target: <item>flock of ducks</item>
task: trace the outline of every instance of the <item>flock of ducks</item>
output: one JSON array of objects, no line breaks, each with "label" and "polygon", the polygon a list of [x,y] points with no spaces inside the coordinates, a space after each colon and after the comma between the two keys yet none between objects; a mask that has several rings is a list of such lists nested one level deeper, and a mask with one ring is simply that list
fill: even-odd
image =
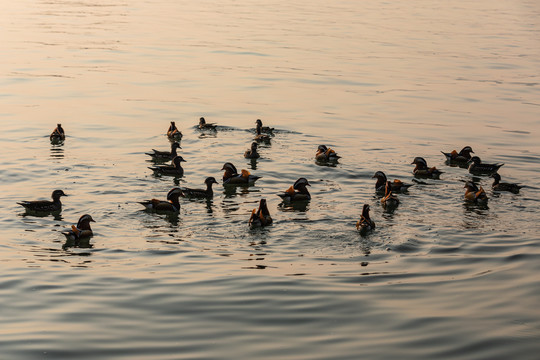
[{"label": "flock of ducks", "polygon": [[[483,163],[478,156],[471,156],[474,152],[470,146],[465,146],[459,153],[455,150],[448,153],[442,152],[446,159],[446,165],[468,168],[468,172],[476,176],[491,176],[494,180],[491,188],[495,191],[508,191],[517,194],[522,186],[511,183],[502,183],[498,170],[505,164],[495,164]],[[157,164],[148,168],[157,174],[169,176],[182,177],[185,172],[180,163],[186,161],[178,152],[183,134],[172,120],[166,134],[171,141],[171,151],[152,150],[146,154]],[[152,199],[139,202],[146,210],[162,213],[176,213],[180,211],[180,198],[213,198],[212,186],[219,183],[214,177],[207,177],[204,182],[207,188],[199,189],[175,187],[169,191],[165,200]],[[375,192],[381,194],[381,204],[387,211],[394,211],[401,201],[395,194],[405,192],[415,184],[408,184],[396,179],[389,181],[383,171],[377,171],[372,178],[376,179]],[[61,196],[69,196],[61,190],[53,190],[52,201],[44,200],[17,202],[23,206],[28,214],[59,214],[62,209]],[[239,172],[232,163],[226,162],[220,170],[224,171],[222,180],[223,186],[252,185],[261,178],[244,169]],[[306,178],[301,177],[284,192],[277,194],[285,203],[310,202],[311,195],[306,187],[311,186]],[[89,239],[93,234],[90,223],[95,221],[89,214],[83,214],[76,225],[72,225],[70,229],[62,232],[76,247],[82,239]],[[250,148],[245,151],[244,158],[255,159],[260,157],[257,144],[270,142],[274,129],[263,125],[261,120],[257,118],[254,138]],[[426,184],[416,178],[437,179],[444,173],[435,167],[429,167],[425,159],[421,157],[415,157],[411,164],[415,166],[413,170],[414,183]],[[258,208],[253,209],[248,222],[251,227],[262,227],[272,224],[273,220],[268,209],[266,199],[261,199]],[[480,204],[487,204],[488,198],[484,189],[472,181],[466,181],[465,187],[464,201]],[[375,229],[375,223],[370,217],[370,206],[364,203],[360,218],[356,224],[357,231],[364,235]],[[340,158],[334,150],[324,145],[319,145],[315,154],[315,160],[319,163],[337,163]],[[61,144],[65,139],[65,132],[60,123],[50,135],[51,144]],[[197,128],[202,131],[217,131],[217,124],[209,123],[201,116]],[[158,164],[171,160],[170,164]]]}]

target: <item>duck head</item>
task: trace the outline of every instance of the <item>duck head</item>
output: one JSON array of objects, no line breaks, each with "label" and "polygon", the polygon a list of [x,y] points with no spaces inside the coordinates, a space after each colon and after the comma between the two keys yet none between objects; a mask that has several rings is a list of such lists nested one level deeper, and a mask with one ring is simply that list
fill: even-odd
[{"label": "duck head", "polygon": [[170,190],[167,195],[167,200],[171,200],[172,202],[175,198],[177,201],[178,197],[179,197],[183,195],[183,193],[181,189],[179,188],[174,188]]},{"label": "duck head", "polygon": [[326,146],[324,145],[319,145],[317,149],[317,154],[327,153],[325,152],[328,150]]},{"label": "duck head", "polygon": [[62,191],[64,190],[54,190],[51,196],[53,200],[57,200],[58,199],[62,196],[69,196]]},{"label": "duck head", "polygon": [[373,178],[382,179],[382,181],[386,182],[387,180],[387,178],[383,171],[378,171],[371,177]]},{"label": "duck head", "polygon": [[170,146],[174,149],[182,149],[179,143],[177,142],[175,142]]},{"label": "duck head", "polygon": [[494,178],[495,181],[494,184],[498,184],[500,182],[501,178],[501,176],[497,173],[495,173],[490,176],[490,177]]},{"label": "duck head", "polygon": [[474,183],[471,181],[467,181],[464,186],[465,189],[466,187],[466,192],[475,192],[479,191],[478,186]]},{"label": "duck head", "polygon": [[421,157],[415,157],[412,163],[410,164],[414,164],[416,165],[415,170],[418,169],[426,169],[428,168],[427,163],[425,159]]},{"label": "duck head", "polygon": [[205,119],[206,118],[202,117],[199,119],[199,125],[204,126],[206,123]]},{"label": "duck head", "polygon": [[256,123],[257,127],[262,127],[262,121],[259,119],[257,119],[255,123]]},{"label": "duck head", "polygon": [[218,183],[214,177],[207,177],[204,182],[205,182],[205,184],[209,187],[211,187],[213,183],[217,184],[218,184]]},{"label": "duck head", "polygon": [[223,171],[228,172],[232,174],[234,174],[233,175],[238,173],[236,168],[232,163],[228,162],[224,164],[221,170],[225,170]]},{"label": "duck head", "polygon": [[305,189],[306,186],[311,186],[307,180],[306,178],[300,178],[294,183],[293,187],[294,189],[299,190],[303,188]]},{"label": "duck head", "polygon": [[481,164],[481,159],[477,156],[475,156],[471,158],[470,161],[471,162],[477,165],[480,164]]},{"label": "duck head", "polygon": [[186,160],[184,160],[182,156],[178,155],[172,160],[172,164],[177,168],[181,167],[181,162],[186,162]]},{"label": "duck head", "polygon": [[470,156],[470,153],[474,153],[474,152],[470,146],[465,146],[460,152],[459,154],[466,157]]},{"label": "duck head", "polygon": [[260,200],[259,209],[260,213],[264,216],[266,216],[270,215],[267,207],[267,203],[266,199],[262,199]]},{"label": "duck head", "polygon": [[76,227],[81,230],[91,230],[90,223],[91,222],[95,222],[91,216],[87,214],[86,214],[82,216],[81,216],[78,222]]},{"label": "duck head", "polygon": [[362,217],[363,217],[367,220],[371,219],[370,218],[369,216],[370,206],[368,204],[364,204],[363,206],[362,213]]},{"label": "duck head", "polygon": [[251,150],[254,154],[255,153],[257,152],[258,144],[257,142],[253,142],[251,145]]}]

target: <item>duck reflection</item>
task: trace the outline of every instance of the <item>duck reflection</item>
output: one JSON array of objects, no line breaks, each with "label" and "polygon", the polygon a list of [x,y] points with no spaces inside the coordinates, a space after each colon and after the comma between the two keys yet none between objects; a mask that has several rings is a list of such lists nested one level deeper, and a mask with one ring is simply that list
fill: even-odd
[{"label": "duck reflection", "polygon": [[64,157],[64,149],[62,148],[63,144],[62,142],[62,144],[52,145],[52,146],[50,150],[50,158],[56,160],[63,159]]}]

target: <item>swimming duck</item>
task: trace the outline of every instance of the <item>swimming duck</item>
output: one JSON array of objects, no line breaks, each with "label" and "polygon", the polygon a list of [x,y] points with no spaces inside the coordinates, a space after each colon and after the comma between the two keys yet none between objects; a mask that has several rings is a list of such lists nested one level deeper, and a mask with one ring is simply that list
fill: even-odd
[{"label": "swimming duck", "polygon": [[159,173],[163,175],[168,175],[180,177],[183,176],[184,170],[181,165],[181,162],[185,162],[185,161],[181,155],[175,157],[172,161],[171,165],[158,165],[151,167],[147,167],[157,173]]},{"label": "swimming duck", "polygon": [[213,197],[213,192],[212,185],[218,183],[214,177],[207,177],[204,182],[208,188],[204,189],[200,189],[182,188],[182,190],[183,196],[188,197],[205,198],[209,198]]},{"label": "swimming duck", "polygon": [[398,206],[399,204],[399,199],[392,192],[392,185],[390,181],[387,181],[385,188],[385,195],[381,200],[383,207],[388,208],[394,208]]},{"label": "swimming duck", "polygon": [[[386,175],[382,171],[378,171],[371,177],[373,178],[377,178],[377,181],[375,185],[376,192],[384,192],[386,187],[387,179]],[[409,187],[413,186],[415,184],[408,184],[404,183],[400,180],[395,179],[391,184],[391,190],[395,192],[407,191]]]},{"label": "swimming duck", "polygon": [[316,160],[316,161],[323,162],[332,162],[336,161],[340,158],[334,150],[330,148],[328,148],[324,145],[319,145],[315,156]]},{"label": "swimming duck", "polygon": [[495,179],[492,185],[492,189],[495,191],[508,191],[516,194],[520,192],[519,191],[523,186],[513,183],[500,183],[501,177],[498,173],[495,173],[490,176]]},{"label": "swimming duck", "polygon": [[466,190],[464,197],[466,201],[477,203],[487,203],[488,199],[487,195],[482,187],[478,188],[478,186],[474,183],[470,181],[467,181],[464,187]]},{"label": "swimming duck", "polygon": [[243,169],[239,175],[236,168],[232,163],[228,162],[223,165],[221,170],[225,170],[223,177],[223,185],[244,185],[253,184],[257,180],[261,178],[260,176],[251,175],[249,171]]},{"label": "swimming duck", "polygon": [[447,162],[452,163],[465,163],[469,162],[471,158],[470,154],[474,152],[470,146],[465,146],[459,153],[455,150],[449,153],[441,152],[446,158]]},{"label": "swimming duck", "polygon": [[253,142],[251,145],[251,149],[246,150],[243,157],[251,159],[256,159],[260,157],[260,155],[257,151],[258,144],[256,143],[258,142]]},{"label": "swimming duck", "polygon": [[294,185],[287,189],[284,193],[278,194],[284,201],[306,201],[311,199],[311,195],[305,186],[310,186],[306,178],[300,178],[294,183]]},{"label": "swimming duck", "polygon": [[174,121],[171,121],[170,125],[167,132],[167,136],[172,139],[173,138],[179,140],[183,137],[183,135],[179,129],[176,126]]},{"label": "swimming duck", "polygon": [[259,142],[263,142],[268,143],[271,141],[271,137],[270,136],[266,134],[262,134],[262,131],[260,126],[257,126],[256,131],[256,135],[254,139],[255,141]]},{"label": "swimming duck", "polygon": [[272,224],[273,221],[270,215],[269,211],[267,207],[266,199],[261,199],[260,201],[258,211],[257,209],[253,209],[251,216],[249,220],[249,225],[252,227],[263,227]]},{"label": "swimming duck", "polygon": [[91,216],[87,214],[81,216],[76,226],[74,225],[71,226],[71,230],[62,232],[68,240],[74,241],[93,236],[93,232],[90,226],[90,222],[95,222]]},{"label": "swimming duck", "polygon": [[150,156],[155,160],[170,160],[175,159],[173,158],[177,156],[177,149],[181,149],[181,147],[178,142],[173,142],[171,145],[171,151],[157,151],[159,150],[152,149],[153,153],[145,153],[145,154]]},{"label": "swimming duck", "polygon": [[29,212],[38,212],[49,213],[60,212],[62,209],[62,205],[60,199],[61,196],[69,196],[61,190],[54,190],[51,194],[53,201],[44,200],[30,201],[24,201],[17,203],[25,208]]},{"label": "swimming duck", "polygon": [[65,134],[64,130],[61,125],[62,124],[57,124],[57,126],[50,135],[50,141],[53,142],[59,142],[65,140]]},{"label": "swimming duck", "polygon": [[150,200],[146,200],[142,202],[138,202],[145,207],[147,211],[148,210],[159,212],[167,212],[174,213],[179,211],[180,209],[179,197],[183,195],[183,191],[179,188],[173,188],[168,192],[167,197],[167,201],[160,200],[154,199]]},{"label": "swimming duck", "polygon": [[217,125],[213,123],[206,123],[206,121],[204,117],[201,117],[199,121],[199,123],[198,128],[201,130],[216,130]]},{"label": "swimming duck", "polygon": [[370,219],[370,215],[369,214],[370,208],[368,204],[364,204],[360,220],[357,221],[356,226],[357,230],[361,232],[362,233],[366,233],[370,231],[375,229],[375,222]]},{"label": "swimming duck", "polygon": [[423,177],[435,179],[438,179],[439,177],[443,172],[437,169],[435,168],[437,167],[428,168],[427,163],[425,159],[421,157],[415,157],[412,163],[410,164],[415,164],[416,166],[413,171],[413,174],[418,177]]},{"label": "swimming duck", "polygon": [[267,126],[263,126],[262,121],[259,119],[257,119],[255,123],[256,123],[256,126],[261,128],[261,132],[270,133],[272,133],[274,130],[274,128],[271,128]]},{"label": "swimming duck", "polygon": [[477,175],[490,175],[497,172],[504,164],[502,163],[492,164],[482,163],[481,159],[477,156],[475,156],[471,158],[470,162],[471,162],[468,169],[470,174]]}]

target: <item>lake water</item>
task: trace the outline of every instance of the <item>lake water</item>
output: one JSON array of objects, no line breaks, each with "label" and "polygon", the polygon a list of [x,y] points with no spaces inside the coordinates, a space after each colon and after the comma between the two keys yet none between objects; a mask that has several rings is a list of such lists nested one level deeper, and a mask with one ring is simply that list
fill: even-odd
[{"label": "lake water", "polygon": [[[536,1],[299,1],[272,0],[264,2],[212,1],[32,1],[5,2],[2,13],[1,112],[0,274],[1,357],[7,359],[212,359],[219,358],[242,359],[537,359],[540,352],[540,256],[538,211],[540,203],[540,4]],[[527,185],[519,194],[491,192],[489,177],[478,179],[490,198],[487,208],[463,203],[463,181],[471,178],[466,169],[446,166],[441,151],[458,150],[469,144],[485,162],[505,162],[500,171],[503,180]],[[178,217],[145,212],[137,202],[154,197],[162,200],[173,186],[201,187],[206,176],[221,178],[224,161],[263,177],[252,187],[229,190],[218,184],[212,202],[182,199]],[[428,180],[399,195],[402,204],[392,213],[385,212],[374,189],[374,171],[412,183],[412,160],[416,155],[445,172],[439,180]],[[184,178],[154,177],[145,153],[153,148],[167,150],[170,145],[165,133],[171,120],[183,131]],[[61,216],[28,216],[17,201],[47,199],[55,188],[67,192]],[[64,231],[86,212],[96,220],[91,247],[64,247]],[[302,175],[311,182],[312,201],[302,209],[282,205],[278,195]],[[277,129],[270,145],[261,147],[261,158],[253,164],[242,157],[254,137],[252,129],[257,118]],[[267,198],[274,226],[251,231],[246,222],[260,198]],[[331,145],[342,157],[336,167],[316,165],[313,157],[319,144]],[[377,229],[364,238],[354,228],[364,203],[370,204]],[[52,146],[47,135],[61,122],[68,134],[64,145]],[[202,134],[194,128],[201,116],[222,126],[216,134]]]}]

